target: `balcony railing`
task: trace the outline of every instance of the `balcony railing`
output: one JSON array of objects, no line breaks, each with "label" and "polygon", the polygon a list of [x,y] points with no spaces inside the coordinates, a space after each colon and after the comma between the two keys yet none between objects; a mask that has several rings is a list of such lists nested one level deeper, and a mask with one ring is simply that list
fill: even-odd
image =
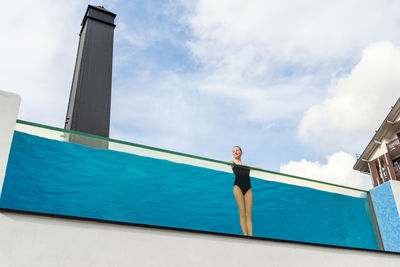
[{"label": "balcony railing", "polygon": [[389,152],[394,150],[398,148],[399,146],[400,148],[400,140],[397,138],[393,140],[388,143],[387,144],[387,148]]}]

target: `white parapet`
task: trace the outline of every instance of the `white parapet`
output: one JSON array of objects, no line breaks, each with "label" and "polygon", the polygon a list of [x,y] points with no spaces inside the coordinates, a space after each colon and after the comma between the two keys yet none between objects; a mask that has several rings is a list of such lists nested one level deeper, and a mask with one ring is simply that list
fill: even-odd
[{"label": "white parapet", "polygon": [[191,266],[227,266],[231,267],[254,266],[273,266],[277,267],[296,266],[316,266],[320,267],[355,266],[369,267],[382,266],[388,267],[399,266],[400,254],[334,247],[311,245],[279,241],[261,240],[170,230],[144,228],[135,226],[103,223],[56,217],[43,216],[30,214],[20,214],[3,210],[0,214],[0,266],[166,266],[182,267]]},{"label": "white parapet", "polygon": [[7,165],[9,154],[17,117],[20,105],[21,99],[19,95],[13,93],[2,91],[0,89],[0,196],[4,180]]}]

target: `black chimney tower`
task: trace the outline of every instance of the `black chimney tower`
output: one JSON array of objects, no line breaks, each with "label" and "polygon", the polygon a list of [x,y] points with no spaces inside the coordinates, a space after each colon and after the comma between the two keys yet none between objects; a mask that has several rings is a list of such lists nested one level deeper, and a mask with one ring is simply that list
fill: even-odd
[{"label": "black chimney tower", "polygon": [[65,124],[65,129],[96,135],[109,138],[111,96],[112,70],[114,25],[115,14],[100,6],[95,6],[89,5],[87,9],[81,25],[80,38],[68,107]]}]

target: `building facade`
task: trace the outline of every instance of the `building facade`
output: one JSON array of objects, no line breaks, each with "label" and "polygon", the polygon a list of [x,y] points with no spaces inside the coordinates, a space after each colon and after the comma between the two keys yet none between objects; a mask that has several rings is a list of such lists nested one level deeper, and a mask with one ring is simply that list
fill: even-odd
[{"label": "building facade", "polygon": [[394,180],[400,181],[400,170],[399,166],[400,162],[400,98],[399,98],[369,143],[363,152],[358,158],[356,163],[353,168],[362,172],[369,173],[371,176],[371,180],[374,187],[384,183],[387,181]]}]

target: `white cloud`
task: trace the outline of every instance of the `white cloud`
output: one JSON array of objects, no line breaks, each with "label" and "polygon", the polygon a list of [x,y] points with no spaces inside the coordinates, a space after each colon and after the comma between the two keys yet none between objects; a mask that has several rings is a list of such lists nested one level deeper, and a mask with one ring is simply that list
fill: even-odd
[{"label": "white cloud", "polygon": [[2,83],[2,90],[14,92],[22,96],[19,118],[32,121],[59,126],[63,126],[67,107],[79,37],[80,24],[85,8],[84,4],[77,1],[70,1],[66,6],[64,2],[52,1],[5,1],[2,5],[0,12],[0,34],[3,38],[0,53],[0,79]]},{"label": "white cloud", "polygon": [[310,143],[321,149],[342,149],[359,148],[365,146],[374,132],[373,130],[378,128],[389,111],[391,106],[395,103],[400,94],[400,48],[395,46],[389,42],[380,42],[372,45],[365,49],[360,62],[355,66],[349,76],[341,78],[333,82],[333,84],[329,89],[328,95],[325,100],[307,110],[304,115],[300,124],[298,134],[301,139]]},{"label": "white cloud", "polygon": [[272,121],[292,119],[323,98],[321,87],[325,87],[329,84],[332,73],[349,69],[349,65],[359,59],[360,51],[373,42],[388,39],[396,42],[400,40],[400,26],[397,19],[400,12],[400,4],[395,1],[375,2],[358,0],[321,2],[310,0],[292,1],[264,1],[260,0],[240,1],[223,1],[203,0],[187,5],[188,12],[183,21],[189,25],[193,38],[186,43],[193,58],[202,65],[205,76],[198,87],[210,95],[232,99],[241,104],[241,118],[257,123],[268,123]]},{"label": "white cloud", "polygon": [[367,190],[373,187],[369,176],[361,173],[352,169],[356,159],[346,152],[337,152],[327,157],[327,164],[322,164],[318,161],[314,162],[303,159],[297,162],[295,161],[291,161],[286,164],[281,165],[280,172],[295,175],[341,185]]},{"label": "white cloud", "polygon": [[266,75],[270,70],[283,62],[290,63],[300,63],[302,67],[309,67],[322,62],[346,60],[354,56],[354,52],[377,40],[392,38],[400,34],[399,25],[397,20],[400,9],[399,3],[395,1],[378,2],[357,0],[324,2],[311,0],[266,1],[262,0],[236,1],[226,0],[222,1],[208,0],[201,0],[190,6],[191,12],[185,19],[193,31],[194,39],[188,45],[195,58],[229,80],[236,81],[241,78]]}]

